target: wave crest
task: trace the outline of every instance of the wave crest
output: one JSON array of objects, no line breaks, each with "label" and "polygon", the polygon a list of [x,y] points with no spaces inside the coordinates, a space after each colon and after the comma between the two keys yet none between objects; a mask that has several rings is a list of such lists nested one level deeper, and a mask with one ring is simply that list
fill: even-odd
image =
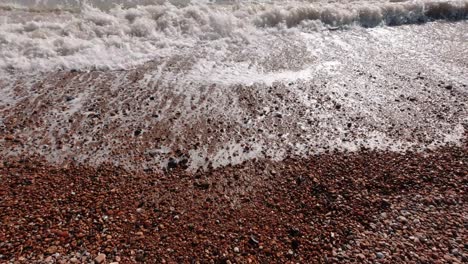
[{"label": "wave crest", "polygon": [[398,25],[419,23],[442,19],[451,20],[462,20],[468,18],[468,1],[455,1],[453,2],[408,2],[388,3],[377,5],[360,5],[356,6],[344,5],[337,5],[322,7],[318,7],[313,5],[307,6],[300,6],[289,9],[274,9],[266,11],[259,15],[255,22],[256,26],[267,27],[274,27],[283,24],[290,28],[299,25],[304,21],[311,20],[318,20],[327,25],[337,27],[335,26],[357,25],[365,27],[374,27],[380,25],[385,25],[394,26]]}]

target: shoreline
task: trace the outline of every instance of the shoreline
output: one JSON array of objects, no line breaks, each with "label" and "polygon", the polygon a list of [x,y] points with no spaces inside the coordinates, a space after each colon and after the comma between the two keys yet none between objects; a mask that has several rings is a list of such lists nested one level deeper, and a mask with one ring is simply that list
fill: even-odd
[{"label": "shoreline", "polygon": [[106,264],[120,259],[119,263],[259,263],[364,262],[407,263],[412,261],[461,263],[467,260],[465,239],[468,235],[464,225],[468,210],[466,202],[466,165],[468,161],[468,147],[465,141],[461,147],[443,147],[437,150],[418,153],[399,153],[375,151],[363,151],[356,153],[331,153],[314,156],[307,159],[288,159],[280,162],[266,161],[249,161],[239,165],[192,173],[177,169],[164,173],[135,173],[112,167],[103,166],[96,168],[82,166],[58,167],[34,161],[10,162],[0,166],[2,200],[0,262],[29,263],[46,263],[51,260],[60,263],[89,263],[101,253],[106,255]]}]

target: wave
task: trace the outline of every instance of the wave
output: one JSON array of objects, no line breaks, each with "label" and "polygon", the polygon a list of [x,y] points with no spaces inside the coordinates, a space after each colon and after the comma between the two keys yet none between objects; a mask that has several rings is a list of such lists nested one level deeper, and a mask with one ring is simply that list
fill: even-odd
[{"label": "wave", "polygon": [[[179,54],[193,54],[194,60],[205,59],[208,55],[221,61],[243,62],[235,66],[247,69],[261,65],[261,70],[303,68],[301,63],[297,61],[293,52],[282,60],[267,58],[273,49],[286,50],[292,47],[300,51],[307,49],[307,40],[297,32],[319,32],[323,30],[360,26],[365,27],[388,26],[419,23],[442,19],[447,20],[465,20],[468,16],[468,0],[445,2],[426,1],[408,2],[358,2],[320,3],[279,1],[267,2],[219,2],[215,4],[208,4],[201,2],[192,3],[182,0],[171,3],[161,0],[115,1],[113,6],[109,0],[95,0],[90,4],[76,0],[61,1],[55,0],[21,0],[16,7],[6,0],[0,13],[0,70],[44,71],[73,68],[128,69],[151,60],[166,58]],[[311,61],[308,57],[303,61]]]},{"label": "wave", "polygon": [[289,27],[295,27],[306,21],[319,21],[327,25],[334,26],[357,25],[368,27],[374,27],[380,25],[387,25],[391,26],[407,24],[421,23],[440,19],[451,20],[463,20],[468,18],[468,0],[442,2],[438,1],[405,1],[393,0],[389,2],[350,2],[342,1],[337,3],[298,1],[284,1],[260,2],[225,0],[143,0],[31,0],[4,0],[0,5],[0,10],[24,10],[32,12],[56,12],[61,10],[71,12],[82,12],[87,10],[91,7],[108,12],[116,8],[131,10],[132,9],[147,6],[163,6],[169,4],[181,8],[193,5],[204,5],[210,3],[215,3],[219,5],[210,5],[211,9],[215,10],[227,3],[235,5],[234,9],[246,11],[244,18],[261,27],[275,27],[283,24]]},{"label": "wave", "polygon": [[277,26],[284,23],[289,27],[295,27],[305,21],[316,20],[323,22],[325,24],[333,26],[356,25],[367,27],[374,27],[382,24],[391,26],[420,23],[441,19],[454,20],[462,20],[468,18],[468,1],[458,1],[454,2],[412,2],[388,3],[377,5],[365,5],[352,7],[342,6],[325,7],[307,6],[301,6],[293,8],[289,10],[279,9],[275,9],[262,13],[255,21],[258,26],[269,27]]},{"label": "wave", "polygon": [[[27,10],[33,12],[43,12],[52,11],[54,12],[59,10],[66,11],[79,11],[86,5],[92,6],[101,10],[107,11],[118,6],[125,8],[133,8],[138,6],[159,5],[166,3],[170,3],[177,6],[185,6],[190,4],[191,0],[2,0],[0,3],[0,9],[8,10],[12,10],[16,9],[21,10]],[[201,0],[196,0],[197,3],[208,3],[209,0],[205,1]]]}]

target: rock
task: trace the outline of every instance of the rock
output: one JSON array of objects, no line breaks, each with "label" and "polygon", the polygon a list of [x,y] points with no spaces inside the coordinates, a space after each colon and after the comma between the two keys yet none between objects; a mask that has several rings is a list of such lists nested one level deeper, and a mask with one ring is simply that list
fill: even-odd
[{"label": "rock", "polygon": [[138,129],[134,131],[134,136],[137,136],[141,135],[142,132],[141,129]]},{"label": "rock", "polygon": [[377,252],[376,255],[376,256],[378,259],[382,259],[386,256],[381,252]]},{"label": "rock", "polygon": [[291,247],[296,250],[297,249],[299,248],[300,244],[301,243],[297,240],[293,240],[291,243]]},{"label": "rock", "polygon": [[453,86],[451,85],[447,85],[446,84],[445,89],[450,90],[454,89],[453,88]]},{"label": "rock", "polygon": [[56,253],[57,249],[57,247],[55,246],[49,246],[51,247],[47,248],[46,252],[49,254],[53,254]]},{"label": "rock", "polygon": [[254,236],[252,236],[254,235],[250,236],[249,243],[253,245],[258,245],[259,243],[258,239]]},{"label": "rock", "polygon": [[356,255],[358,256],[357,257],[362,260],[366,259],[365,255],[361,253]]},{"label": "rock", "polygon": [[241,250],[237,247],[234,247],[233,251],[236,253],[239,253],[240,251]]},{"label": "rock", "polygon": [[296,184],[299,185],[304,182],[305,179],[303,178],[305,177],[299,176],[296,178]]},{"label": "rock", "polygon": [[101,253],[97,254],[99,255],[93,260],[97,263],[103,263],[106,259],[106,255]]},{"label": "rock", "polygon": [[73,257],[69,260],[71,264],[72,263],[79,263],[79,260],[77,258]]},{"label": "rock", "polygon": [[145,252],[141,251],[139,251],[136,256],[135,259],[138,262],[145,262],[146,258],[146,256]]},{"label": "rock", "polygon": [[210,183],[206,182],[194,182],[194,186],[200,189],[204,190],[208,190],[210,186]]},{"label": "rock", "polygon": [[174,158],[170,158],[168,162],[167,167],[169,169],[173,169],[177,167],[177,162]]},{"label": "rock", "polygon": [[398,218],[397,219],[401,222],[406,223],[408,220],[403,216],[398,216]]},{"label": "rock", "polygon": [[451,254],[455,256],[461,255],[460,254],[460,253],[458,249],[455,248],[451,250]]},{"label": "rock", "polygon": [[292,227],[294,228],[290,228],[288,233],[289,233],[290,236],[295,237],[300,236],[301,234],[300,230],[298,228]]}]

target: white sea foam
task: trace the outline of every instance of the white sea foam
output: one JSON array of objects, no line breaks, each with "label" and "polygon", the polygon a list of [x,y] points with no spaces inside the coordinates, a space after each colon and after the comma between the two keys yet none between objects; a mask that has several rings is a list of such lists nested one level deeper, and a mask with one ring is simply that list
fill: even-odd
[{"label": "white sea foam", "polygon": [[[2,0],[0,4],[0,17],[0,71],[42,72],[63,69],[128,69],[152,60],[160,60],[194,48],[201,50],[204,54],[194,54],[194,57],[222,60],[236,60],[245,63],[234,66],[245,72],[244,66],[260,72],[270,71],[262,65],[255,65],[260,60],[262,49],[268,50],[274,42],[280,42],[275,48],[285,48],[289,45],[300,45],[304,42],[299,32],[320,31],[329,28],[357,26],[369,27],[418,23],[439,19],[459,20],[468,18],[468,0],[446,2],[418,1],[390,3],[378,2],[357,2],[321,3],[275,1],[271,2],[239,2],[208,4],[198,1],[194,3],[179,1],[168,2],[145,0],[132,1],[128,0],[114,1],[100,0],[91,2],[47,0]],[[214,76],[221,72],[232,72],[229,64],[225,69],[214,70]],[[253,58],[247,56],[252,49],[256,50]],[[202,65],[199,60],[196,67],[207,67],[211,64]],[[298,65],[288,65],[282,68],[293,68]],[[283,41],[291,37],[294,41]]]}]

